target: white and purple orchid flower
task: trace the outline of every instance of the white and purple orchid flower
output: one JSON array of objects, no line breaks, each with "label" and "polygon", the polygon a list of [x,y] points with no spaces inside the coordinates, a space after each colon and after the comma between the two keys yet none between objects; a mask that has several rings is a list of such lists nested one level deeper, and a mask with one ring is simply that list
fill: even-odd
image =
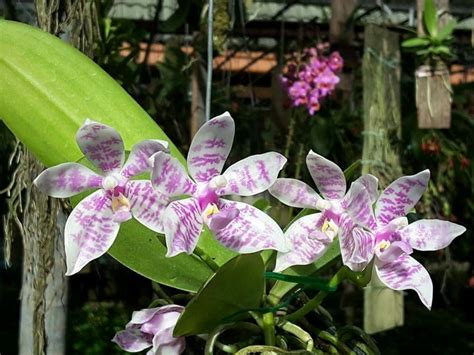
[{"label": "white and purple orchid flower", "polygon": [[[366,249],[372,249],[375,256],[374,266],[380,280],[388,287],[395,290],[404,290],[411,289],[416,291],[424,305],[429,309],[431,308],[433,293],[433,284],[427,271],[420,263],[410,256],[414,249],[422,251],[432,251],[442,249],[449,245],[453,239],[465,232],[464,227],[448,221],[436,220],[419,220],[410,224],[405,216],[416,204],[427,187],[430,175],[429,169],[414,175],[401,177],[388,186],[381,194],[375,206],[376,227],[368,231],[358,226],[354,228],[354,232],[361,234],[366,244]],[[359,249],[355,247],[353,251],[357,255]]]},{"label": "white and purple orchid flower", "polygon": [[230,166],[225,172],[220,174],[231,149],[234,137],[235,127],[232,117],[227,112],[206,122],[196,134],[191,144],[187,158],[188,169],[192,180],[178,160],[167,154],[159,152],[152,157],[152,184],[158,192],[171,198],[186,195],[191,197],[171,202],[164,213],[163,221],[168,251],[166,256],[173,256],[183,252],[190,254],[195,248],[204,224],[208,226],[218,241],[226,247],[241,253],[250,253],[266,249],[273,249],[281,251],[288,251],[283,233],[276,222],[266,214],[253,206],[240,202],[228,200],[220,196],[229,195],[251,196],[262,192],[269,188],[275,181],[286,160],[281,154],[274,152],[250,156]]},{"label": "white and purple orchid flower", "polygon": [[112,245],[119,231],[120,223],[129,220],[132,216],[145,226],[157,232],[163,232],[162,215],[167,202],[165,197],[158,194],[148,180],[129,180],[133,177],[150,170],[149,157],[159,151],[168,152],[168,142],[160,140],[146,140],[134,145],[126,162],[123,140],[116,130],[106,125],[87,119],[75,135],[77,143],[84,155],[94,166],[102,171],[103,176],[78,163],[64,163],[47,169],[38,176],[34,183],[44,193],[57,198],[67,198],[91,189],[100,189],[85,198],[74,208],[65,225],[65,242],[67,269],[66,275],[75,274],[91,261],[103,255]]},{"label": "white and purple orchid flower", "polygon": [[[294,265],[305,265],[313,262],[323,255],[335,237],[339,235],[343,262],[353,270],[358,271],[364,268],[370,260],[372,251],[365,248],[365,243],[359,243],[359,236],[352,236],[353,229],[357,224],[368,228],[375,226],[375,220],[371,206],[377,197],[378,179],[371,175],[364,175],[351,184],[350,190],[346,193],[347,183],[343,171],[334,163],[310,150],[307,156],[306,162],[310,173],[319,191],[325,199],[320,196],[307,184],[299,180],[287,178],[279,178],[269,190],[271,194],[285,204],[293,207],[315,209],[322,211],[322,213],[312,214],[299,219],[292,224],[285,234],[292,246],[291,250],[286,253],[278,253],[275,271],[280,271]],[[352,252],[356,246],[360,246],[357,253]]]},{"label": "white and purple orchid flower", "polygon": [[185,341],[184,337],[173,337],[173,331],[177,321],[184,308],[178,305],[167,305],[162,307],[139,310],[133,313],[131,321],[126,325],[126,329],[121,331],[117,332],[112,341],[119,345],[122,349],[128,352],[139,352],[151,347],[153,347],[145,354],[150,355],[179,355],[185,350]]}]

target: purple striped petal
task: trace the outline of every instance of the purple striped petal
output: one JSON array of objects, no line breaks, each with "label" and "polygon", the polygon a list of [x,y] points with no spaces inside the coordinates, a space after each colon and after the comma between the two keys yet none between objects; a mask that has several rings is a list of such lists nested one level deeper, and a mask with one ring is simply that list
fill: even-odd
[{"label": "purple striped petal", "polygon": [[295,179],[285,178],[278,178],[268,191],[276,198],[286,205],[299,208],[315,208],[317,203],[321,198],[310,186],[303,182]]},{"label": "purple striped petal", "polygon": [[280,171],[288,160],[282,155],[275,152],[269,152],[267,153],[250,156],[230,166],[223,174],[227,181],[227,186],[217,192],[220,195],[234,194],[242,196],[251,196],[264,191],[274,184]]},{"label": "purple striped petal", "polygon": [[396,261],[399,257],[403,255],[407,255],[412,254],[413,250],[410,245],[405,242],[401,241],[395,241],[390,244],[386,250],[381,251],[380,248],[376,248],[375,252],[378,258],[382,262],[387,263],[391,263]]},{"label": "purple striped petal", "polygon": [[357,226],[354,227],[350,217],[344,214],[341,218],[341,222],[339,232],[339,238],[341,253],[343,264],[349,267],[353,271],[362,271],[368,264],[371,260],[374,254],[374,248],[375,238],[373,234]]},{"label": "purple striped petal", "polygon": [[151,177],[151,181],[154,188],[160,193],[172,197],[182,195],[192,195],[196,190],[196,185],[189,177],[180,162],[175,158],[168,154],[161,152],[157,153],[151,158],[153,166]]},{"label": "purple striped petal", "polygon": [[127,197],[130,201],[132,214],[139,222],[148,228],[158,233],[164,233],[162,220],[165,209],[168,203],[165,196],[161,195],[153,189],[151,182],[147,180],[137,180],[131,181],[127,184]]},{"label": "purple striped petal", "polygon": [[202,229],[203,222],[198,201],[194,197],[173,202],[166,208],[163,220],[168,251],[166,256],[171,257],[183,252],[191,254],[195,248]]},{"label": "purple striped petal", "polygon": [[429,170],[425,170],[417,174],[410,176],[405,176],[398,179],[391,183],[381,194],[375,206],[375,216],[380,223],[385,224],[398,217],[404,216],[413,208],[420,198],[428,185],[430,174]]},{"label": "purple striped petal", "polygon": [[370,229],[374,229],[376,226],[376,222],[374,214],[372,209],[372,205],[369,194],[365,188],[361,183],[357,182],[353,182],[349,190],[343,200],[341,204],[345,210],[352,218],[354,222],[366,228]]},{"label": "purple striped petal", "polygon": [[312,177],[319,191],[325,199],[331,200],[340,199],[344,197],[346,190],[346,182],[343,171],[336,164],[325,158],[317,154],[311,150],[308,154],[306,160],[307,166]]},{"label": "purple striped petal", "polygon": [[422,302],[428,309],[431,309],[433,294],[433,285],[430,277],[426,269],[422,265],[409,255],[404,254],[394,262],[384,264],[379,261],[376,263],[375,268],[379,279],[388,287],[395,290],[404,290],[411,289],[416,291]]},{"label": "purple striped petal", "polygon": [[286,244],[284,235],[281,229],[275,221],[265,213],[254,207],[245,203],[220,199],[220,209],[226,209],[235,208],[239,210],[239,215],[230,223],[224,228],[213,232],[217,240],[226,247],[240,253],[251,253],[267,249],[273,249],[286,252],[288,248]]},{"label": "purple striped petal", "polygon": [[86,190],[102,187],[102,177],[86,167],[77,163],[65,163],[49,168],[44,171],[35,179],[34,183],[43,193],[56,198],[66,198],[80,193]]},{"label": "purple striped petal", "polygon": [[158,152],[162,151],[167,153],[169,151],[168,146],[169,146],[168,142],[161,140],[146,140],[134,145],[126,162],[121,171],[121,174],[128,179],[129,178],[139,175],[151,169],[149,160],[152,155]]},{"label": "purple striped petal", "polygon": [[71,275],[76,273],[92,260],[96,259],[105,253],[113,243],[119,230],[120,224],[115,222],[112,210],[110,198],[106,196],[104,190],[98,190],[81,201],[74,209],[68,219],[65,226],[65,243],[67,270],[66,275]]},{"label": "purple striped petal", "polygon": [[303,217],[292,223],[285,233],[285,235],[291,250],[285,253],[278,252],[276,260],[275,272],[279,272],[295,265],[307,265],[312,263],[321,257],[325,252],[331,243],[331,239],[326,236],[317,226],[318,222],[322,215],[321,212]]},{"label": "purple striped petal", "polygon": [[99,169],[106,173],[119,170],[123,165],[125,156],[123,140],[116,130],[106,125],[87,119],[83,125],[81,126],[76,135],[76,141],[81,150],[90,162]]},{"label": "purple striped petal", "polygon": [[415,222],[400,230],[400,234],[403,240],[410,244],[412,248],[424,251],[433,251],[445,248],[458,236],[462,234],[466,231],[466,228],[460,225],[451,222],[434,219],[435,220],[420,220]]},{"label": "purple striped petal", "polygon": [[[175,341],[164,344],[158,344],[158,340],[154,339],[153,344],[154,342],[154,348],[147,353],[147,355],[178,355],[184,352],[185,346],[185,338],[183,337],[178,337],[180,338],[175,338]],[[159,338],[154,337],[157,339]]]},{"label": "purple striped petal", "polygon": [[133,327],[117,332],[112,340],[114,342],[124,350],[128,352],[139,352],[153,345],[151,341],[150,341],[149,337],[143,334],[138,327]]},{"label": "purple striped petal", "polygon": [[187,163],[190,174],[197,182],[209,182],[211,178],[220,174],[231,149],[234,137],[235,129],[234,121],[228,112],[223,114],[212,119],[204,124],[195,135],[191,144],[187,158]]},{"label": "purple striped petal", "polygon": [[358,182],[362,184],[366,189],[368,193],[372,204],[376,202],[378,198],[378,178],[370,174],[367,174],[362,176],[355,180],[355,182]]}]

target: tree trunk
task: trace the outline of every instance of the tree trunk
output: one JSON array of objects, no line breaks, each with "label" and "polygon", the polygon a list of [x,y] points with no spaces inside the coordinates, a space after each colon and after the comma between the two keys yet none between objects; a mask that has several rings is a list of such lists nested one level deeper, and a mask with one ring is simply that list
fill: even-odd
[{"label": "tree trunk", "polygon": [[[419,128],[449,128],[451,124],[451,114],[452,92],[450,82],[449,68],[441,61],[429,61],[418,67],[415,73],[416,87],[416,102]],[[439,19],[438,27],[441,28],[445,26],[450,17],[448,13],[449,7],[449,0],[435,0],[435,5],[438,13],[442,14]],[[424,0],[417,0],[417,31],[419,36],[425,35],[423,19]]]},{"label": "tree trunk", "polygon": [[[369,24],[365,29],[365,39],[363,65],[364,144],[363,142],[362,169],[363,174],[371,173],[379,178],[381,188],[385,187],[395,178],[399,177],[402,173],[400,164],[398,147],[401,137],[400,92],[400,62],[399,39],[397,34],[386,29]],[[395,327],[403,324],[403,297],[401,293],[385,287],[374,273],[372,279],[364,293],[364,328],[367,333],[373,333]]]}]

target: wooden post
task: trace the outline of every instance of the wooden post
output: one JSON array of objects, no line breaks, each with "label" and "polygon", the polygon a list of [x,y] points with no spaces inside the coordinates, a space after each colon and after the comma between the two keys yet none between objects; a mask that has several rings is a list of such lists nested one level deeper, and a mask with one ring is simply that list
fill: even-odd
[{"label": "wooden post", "polygon": [[[415,72],[416,80],[416,102],[419,128],[449,128],[451,124],[451,113],[452,93],[450,83],[449,69],[443,61],[429,61],[422,64]],[[435,5],[438,13],[441,13],[438,26],[441,28],[446,24],[450,17],[447,12],[449,9],[449,0],[435,0]],[[417,0],[417,31],[419,36],[425,35],[423,19],[424,0]]]},{"label": "wooden post", "polygon": [[191,111],[190,134],[190,142],[195,134],[199,129],[206,121],[205,112],[205,82],[206,70],[202,61],[199,54],[195,54],[199,57],[198,58],[193,65],[192,69],[191,78]]},{"label": "wooden post", "polygon": [[[386,29],[373,25],[367,25],[364,33],[365,39],[363,63],[363,82],[364,136],[362,160],[362,174],[371,173],[379,178],[381,188],[385,187],[395,178],[400,177],[402,172],[399,158],[398,147],[401,137],[400,70],[400,62],[399,39],[397,34]],[[392,328],[403,324],[403,297],[401,293],[385,287],[374,273],[371,281],[364,291],[364,329],[369,334]]]}]

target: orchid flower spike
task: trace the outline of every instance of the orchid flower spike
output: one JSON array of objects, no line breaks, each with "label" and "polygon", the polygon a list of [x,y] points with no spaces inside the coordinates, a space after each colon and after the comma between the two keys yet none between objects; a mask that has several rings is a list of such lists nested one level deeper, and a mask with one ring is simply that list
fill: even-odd
[{"label": "orchid flower spike", "polygon": [[428,169],[414,175],[401,177],[388,186],[381,194],[375,206],[376,227],[370,231],[355,226],[354,230],[364,235],[375,255],[374,267],[379,278],[387,287],[396,290],[404,290],[411,289],[416,291],[424,305],[430,310],[433,296],[433,284],[427,271],[420,263],[410,256],[414,249],[422,251],[432,251],[445,248],[458,236],[464,233],[466,229],[462,226],[451,222],[434,219],[430,220],[423,219],[409,224],[405,216],[415,205],[421,197],[427,186],[430,174]]},{"label": "orchid flower spike", "polygon": [[250,253],[266,249],[287,250],[282,230],[273,219],[258,209],[245,203],[228,200],[220,197],[224,195],[234,194],[242,196],[251,196],[262,192],[269,188],[275,181],[286,160],[281,154],[274,152],[251,156],[232,165],[221,175],[222,169],[231,149],[235,128],[233,118],[227,112],[205,123],[196,134],[191,144],[187,159],[188,169],[193,181],[187,174],[178,160],[167,154],[160,152],[153,156],[152,184],[159,193],[174,197],[186,195],[191,197],[171,202],[165,211],[163,221],[168,251],[167,256],[173,256],[183,252],[191,254],[195,248],[204,223],[208,226],[218,241],[226,247],[241,253]]},{"label": "orchid flower spike", "polygon": [[[336,236],[339,235],[343,263],[355,271],[363,270],[370,260],[372,250],[366,250],[364,236],[356,235],[352,233],[355,226],[359,225],[369,228],[375,226],[375,220],[372,209],[372,205],[377,198],[378,179],[372,175],[366,175],[362,176],[354,182],[346,194],[346,187],[347,183],[343,172],[339,166],[310,150],[307,156],[306,162],[310,173],[319,191],[325,199],[320,196],[307,184],[299,180],[287,178],[279,178],[269,190],[271,194],[285,204],[293,207],[315,209],[323,212],[303,217],[292,224],[285,234],[292,246],[291,250],[286,253],[278,253],[275,271],[280,271],[294,265],[305,265],[313,262],[322,256]],[[348,244],[360,246],[360,253],[353,255],[349,254]]]},{"label": "orchid flower spike", "polygon": [[177,321],[184,308],[178,305],[168,305],[161,307],[141,310],[133,313],[131,321],[126,326],[125,330],[117,332],[112,341],[119,345],[120,348],[128,352],[139,352],[151,347],[151,349],[145,355],[179,355],[185,350],[185,337],[173,337],[173,331]]},{"label": "orchid flower spike", "polygon": [[112,245],[119,231],[120,223],[129,220],[132,216],[145,226],[157,232],[163,232],[161,219],[167,200],[154,191],[149,180],[129,180],[135,176],[150,170],[148,158],[155,152],[168,152],[168,142],[160,140],[145,140],[133,146],[128,159],[124,165],[125,157],[124,144],[118,132],[109,126],[87,119],[76,134],[77,143],[86,158],[97,168],[103,172],[103,176],[78,163],[65,163],[46,169],[33,182],[44,193],[55,198],[67,198],[91,189],[100,189],[85,198],[74,208],[65,225],[65,242],[67,269],[66,275],[75,274],[91,261],[103,255]]}]

